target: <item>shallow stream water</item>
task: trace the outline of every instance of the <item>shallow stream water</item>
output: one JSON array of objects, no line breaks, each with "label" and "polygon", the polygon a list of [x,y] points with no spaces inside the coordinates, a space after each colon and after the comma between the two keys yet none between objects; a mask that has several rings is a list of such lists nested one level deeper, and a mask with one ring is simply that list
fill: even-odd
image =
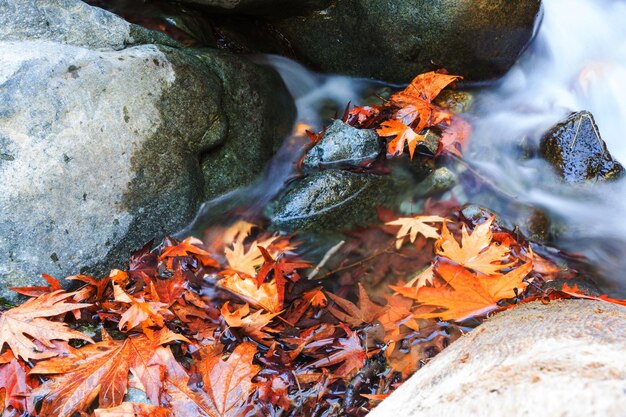
[{"label": "shallow stream water", "polygon": [[[527,148],[535,148],[543,134],[553,125],[574,111],[589,110],[594,116],[609,150],[617,160],[626,163],[626,86],[626,2],[622,0],[544,0],[543,20],[534,40],[515,66],[497,84],[473,89],[475,103],[469,115],[474,130],[465,156],[468,163],[498,190],[523,206],[527,204],[543,210],[551,219],[550,240],[554,245],[587,256],[602,278],[603,290],[626,297],[626,278],[622,272],[626,267],[626,179],[607,184],[570,185],[560,182],[546,163],[536,158],[527,158]],[[339,76],[323,76],[312,73],[297,63],[281,57],[261,57],[279,71],[296,99],[300,121],[319,129],[324,121],[323,110],[329,108],[342,109],[349,101],[358,104],[373,91],[381,87],[381,83]],[[460,196],[462,201],[494,208],[494,197],[483,194]]]},{"label": "shallow stream water", "polygon": [[[534,40],[515,66],[497,83],[484,86],[460,86],[474,92],[474,106],[466,117],[472,122],[473,132],[465,157],[473,172],[490,185],[492,192],[473,192],[466,188],[454,193],[460,203],[472,203],[494,209],[515,224],[523,222],[532,206],[546,213],[550,221],[548,240],[551,245],[586,256],[601,278],[603,290],[617,296],[626,297],[626,280],[622,272],[626,267],[626,178],[610,184],[569,185],[560,182],[547,164],[532,154],[544,132],[571,112],[587,110],[593,114],[609,150],[617,160],[626,163],[626,144],[623,133],[626,129],[626,96],[623,85],[626,75],[626,0],[543,0],[543,17]],[[251,58],[276,67],[296,100],[299,125],[319,131],[335,112],[341,113],[346,104],[362,105],[365,98],[389,86],[382,82],[332,75],[315,74],[294,61],[279,56],[257,56]],[[236,207],[257,215],[294,173],[294,161],[298,159],[306,142],[306,137],[295,135],[288,139],[267,169],[265,177],[256,184],[241,190],[236,190],[204,205],[193,223],[178,236],[201,230],[208,225],[223,221],[223,215]],[[133,0],[99,1],[90,2],[127,14],[154,17],[158,12],[138,7]],[[167,20],[175,27],[176,20]]]}]

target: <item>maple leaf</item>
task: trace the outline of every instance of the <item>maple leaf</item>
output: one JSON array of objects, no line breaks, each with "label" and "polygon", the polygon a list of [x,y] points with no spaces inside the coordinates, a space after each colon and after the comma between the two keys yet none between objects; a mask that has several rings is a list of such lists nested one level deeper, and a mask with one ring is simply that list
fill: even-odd
[{"label": "maple leaf", "polygon": [[372,323],[381,315],[385,312],[385,307],[379,305],[372,302],[363,286],[360,282],[358,285],[359,291],[358,306],[351,302],[343,298],[331,293],[327,293],[328,297],[344,311],[342,311],[332,306],[328,307],[329,312],[341,321],[355,327],[365,323]]},{"label": "maple leaf", "polygon": [[[33,359],[45,359],[56,355],[55,351],[50,351],[44,348],[56,348],[52,340],[60,340],[67,341],[71,339],[78,339],[93,343],[93,339],[82,333],[68,328],[65,324],[48,320],[44,317],[52,317],[90,306],[92,304],[66,302],[68,298],[73,297],[75,293],[67,293],[61,289],[51,293],[47,293],[35,298],[31,298],[21,305],[5,312],[0,315],[0,350],[6,343],[15,356],[27,361]],[[44,349],[36,345],[31,338],[40,342]]]},{"label": "maple leaf", "polygon": [[267,402],[286,410],[290,409],[291,403],[288,395],[290,386],[289,381],[287,381],[280,375],[269,375],[267,376],[259,377],[258,390],[260,400]]},{"label": "maple leaf", "polygon": [[402,155],[406,143],[407,147],[408,145],[410,157],[413,158],[415,149],[418,143],[424,140],[424,136],[418,134],[410,127],[398,120],[393,119],[384,122],[381,124],[382,128],[377,129],[377,133],[381,136],[386,137],[394,136],[392,140],[387,143],[387,152],[390,154],[395,154]]},{"label": "maple leaf", "polygon": [[440,307],[446,310],[439,312],[414,313],[416,317],[425,318],[439,318],[445,321],[460,321],[472,316],[483,314],[498,308],[497,302],[504,299],[514,298],[525,289],[528,284],[522,280],[532,271],[532,263],[528,262],[512,270],[505,275],[487,276],[472,273],[462,266],[441,261],[435,270],[448,286],[412,288],[397,286],[389,286],[395,291],[404,296],[415,299],[425,305]]},{"label": "maple leaf", "polygon": [[284,290],[287,282],[287,278],[293,282],[299,281],[300,277],[297,271],[299,269],[309,268],[313,266],[306,262],[289,259],[282,254],[275,259],[272,256],[266,249],[261,246],[258,247],[262,254],[264,259],[264,263],[257,274],[257,285],[261,285],[265,280],[269,274],[269,273],[273,271],[273,278],[276,284],[279,304],[282,307],[284,299]]},{"label": "maple leaf", "polygon": [[38,286],[16,287],[10,287],[9,289],[18,293],[24,295],[31,297],[36,297],[46,293],[62,290],[62,288],[58,280],[51,276],[47,274],[41,274],[44,279],[48,282],[49,286]]},{"label": "maple leaf", "polygon": [[145,301],[142,299],[134,297],[125,292],[119,285],[113,284],[115,301],[131,305],[121,316],[118,329],[122,330],[127,326],[126,330],[130,330],[139,325],[143,326],[144,331],[150,326],[164,327],[164,314],[171,315],[171,313],[167,308],[167,304],[154,301]]},{"label": "maple leaf", "polygon": [[443,225],[440,239],[436,242],[435,247],[436,253],[457,263],[473,270],[489,275],[497,274],[503,268],[509,267],[513,264],[505,262],[510,251],[508,246],[503,244],[499,245],[492,243],[492,234],[491,227],[494,217],[493,215],[490,219],[475,227],[473,232],[469,234],[465,225],[462,226],[462,239],[460,245],[449,231],[445,223]]},{"label": "maple leaf", "polygon": [[[27,382],[27,376],[28,368],[8,352],[8,361],[4,364],[0,359],[0,389],[0,394],[4,392],[4,409],[13,409],[21,414],[25,412],[27,408],[27,404],[26,400],[30,393],[31,388]],[[0,413],[2,410],[2,405],[0,402]],[[0,395],[1,400],[3,395]]]},{"label": "maple leaf", "polygon": [[101,408],[94,410],[95,417],[174,417],[172,411],[166,408],[142,403],[124,402],[118,406],[104,409]]},{"label": "maple leaf", "polygon": [[259,249],[259,247],[267,248],[278,238],[274,237],[271,237],[261,242],[257,242],[256,240],[250,244],[248,250],[246,250],[242,239],[234,241],[231,246],[224,249],[225,256],[230,269],[225,272],[235,271],[250,276],[255,276],[259,267],[264,264],[264,258],[262,253]]},{"label": "maple leaf", "polygon": [[351,330],[345,324],[340,325],[345,332],[347,337],[338,339],[334,347],[335,351],[309,365],[309,367],[316,368],[325,368],[335,365],[342,363],[340,367],[331,374],[337,378],[343,378],[348,377],[364,366],[367,355],[359,337],[357,333]]},{"label": "maple leaf", "polygon": [[437,156],[447,153],[462,157],[462,151],[466,148],[466,143],[472,133],[472,129],[471,125],[461,118],[457,116],[452,116],[450,120],[450,125],[442,129],[442,134],[437,152]]},{"label": "maple leaf", "polygon": [[204,389],[208,394],[212,408],[218,417],[237,417],[245,415],[251,406],[248,401],[251,394],[257,385],[251,381],[261,368],[252,363],[257,350],[254,344],[246,342],[238,346],[230,355],[226,361],[215,355],[203,358],[196,364],[201,374],[204,384]]},{"label": "maple leaf", "polygon": [[132,252],[129,261],[129,272],[132,277],[146,282],[157,277],[158,258],[156,254],[151,252],[153,244],[152,240],[147,243],[139,250]]},{"label": "maple leaf", "polygon": [[432,71],[430,72],[421,74],[415,77],[407,87],[400,92],[396,93],[391,96],[391,101],[395,104],[402,106],[412,104],[417,101],[421,101],[429,103],[438,96],[441,91],[450,84],[455,81],[464,78],[456,75],[449,75]]},{"label": "maple leaf", "polygon": [[189,237],[178,244],[173,246],[166,247],[159,256],[159,260],[163,261],[169,258],[192,256],[202,263],[202,266],[219,267],[219,265],[211,256],[207,251],[197,245],[202,245],[202,241],[193,237]]},{"label": "maple leaf", "polygon": [[243,305],[242,307],[232,312],[229,310],[229,302],[227,301],[222,307],[221,312],[222,316],[229,327],[240,328],[246,334],[256,341],[263,344],[268,344],[267,338],[270,336],[265,332],[272,331],[272,330],[265,327],[280,313],[267,313],[263,314],[263,310],[259,310],[251,314],[248,304]]},{"label": "maple leaf", "polygon": [[116,407],[121,404],[127,391],[129,372],[133,372],[145,389],[148,397],[153,404],[159,404],[164,387],[164,378],[167,365],[160,358],[169,357],[165,351],[169,351],[169,347],[160,346],[166,343],[178,340],[189,342],[183,337],[165,329],[155,333],[154,339],[150,340],[144,335],[128,338],[123,341],[114,340],[103,333],[103,341],[78,349],[75,355],[53,358],[36,364],[30,374],[58,375],[42,385],[41,390],[45,395],[39,417],[70,417],[76,412],[86,410],[97,397],[100,408]]},{"label": "maple leaf", "polygon": [[587,299],[605,302],[611,303],[619,305],[626,306],[626,300],[623,300],[611,298],[606,295],[595,296],[589,295],[579,288],[577,284],[575,284],[571,287],[566,284],[564,284],[562,289],[558,291],[575,298]]},{"label": "maple leaf", "polygon": [[236,295],[245,301],[258,308],[262,308],[271,313],[277,313],[283,308],[278,296],[278,289],[275,281],[264,282],[259,286],[254,279],[239,276],[236,272],[225,276],[217,282],[218,286]]},{"label": "maple leaf", "polygon": [[443,222],[447,220],[439,216],[417,216],[413,217],[403,217],[396,220],[385,223],[386,225],[401,226],[396,235],[396,249],[400,249],[405,238],[409,238],[410,242],[412,243],[416,240],[418,233],[427,238],[440,239],[440,234],[436,228],[425,223],[432,223]]}]

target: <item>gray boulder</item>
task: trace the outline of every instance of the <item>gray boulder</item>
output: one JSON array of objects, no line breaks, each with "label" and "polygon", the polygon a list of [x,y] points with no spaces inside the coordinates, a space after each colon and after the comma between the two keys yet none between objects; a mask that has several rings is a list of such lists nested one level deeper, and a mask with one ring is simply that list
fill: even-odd
[{"label": "gray boulder", "polygon": [[[117,265],[133,250],[149,240],[177,231],[190,221],[202,201],[254,180],[290,128],[296,110],[279,76],[271,70],[214,50],[185,50],[165,36],[134,26],[107,12],[75,0],[0,0],[0,193],[0,297],[12,297],[6,287],[39,284],[41,272],[61,277],[85,270],[100,272]],[[245,100],[250,100],[250,107],[237,108]]]},{"label": "gray boulder", "polygon": [[624,169],[621,164],[613,159],[600,135],[599,130],[590,112],[582,111],[571,115],[566,119],[559,123],[547,132],[541,140],[540,151],[542,157],[552,165],[563,180],[570,183],[597,182],[609,181],[621,177],[624,173]]},{"label": "gray boulder", "polygon": [[267,213],[273,228],[284,231],[320,231],[347,230],[356,225],[364,225],[376,219],[376,207],[384,203],[394,196],[394,183],[390,176],[383,176],[330,169],[316,173],[297,181],[275,201],[268,208]]},{"label": "gray boulder", "polygon": [[361,164],[373,161],[381,153],[381,148],[378,136],[374,130],[364,129],[358,129],[346,124],[340,120],[335,120],[327,129],[322,139],[308,151],[302,163],[302,171],[306,173],[321,168],[339,167],[358,168]]},{"label": "gray boulder", "polygon": [[465,76],[467,80],[484,80],[499,77],[509,69],[531,39],[536,20],[540,12],[541,0],[514,1],[508,0],[335,0],[325,9],[304,15],[272,21],[273,26],[289,41],[289,47],[299,58],[322,71],[381,79],[392,82],[408,82],[417,74],[430,69],[433,64],[444,67],[452,73]]},{"label": "gray boulder", "polygon": [[496,315],[465,336],[457,340],[418,371],[372,411],[367,415],[372,417],[511,416],[623,417],[626,409],[626,394],[624,387],[626,368],[624,353],[626,346],[626,307],[608,303],[586,300],[551,301],[546,305],[538,301],[521,305]]}]

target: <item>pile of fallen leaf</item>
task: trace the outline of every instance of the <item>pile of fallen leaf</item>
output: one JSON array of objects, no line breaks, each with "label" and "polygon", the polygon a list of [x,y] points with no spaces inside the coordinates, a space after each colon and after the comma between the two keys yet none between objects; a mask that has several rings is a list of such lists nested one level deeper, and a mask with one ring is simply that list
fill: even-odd
[{"label": "pile of fallen leaf", "polygon": [[[168,238],[154,249],[151,243],[131,255],[128,264],[104,277],[81,275],[67,277],[77,289],[68,293],[55,278],[46,275],[49,286],[14,288],[29,299],[21,305],[0,312],[0,408],[3,416],[31,415],[45,417],[94,416],[98,417],[147,416],[362,416],[446,346],[489,314],[532,300],[550,300],[560,298],[588,298],[626,305],[624,301],[593,295],[579,288],[579,274],[553,252],[497,225],[490,214],[474,220],[463,218],[453,201],[426,201],[423,214],[402,215],[380,208],[380,224],[346,233],[311,264],[299,257],[306,245],[304,236],[273,234],[244,220],[208,229],[203,239],[189,238],[181,242]],[[409,87],[378,107],[357,107],[347,111],[343,121],[360,128],[377,128],[380,135],[388,138],[387,153],[400,155],[406,145],[412,156],[426,128],[436,126],[442,131],[439,152],[460,155],[468,127],[460,118],[431,103],[442,89],[460,77],[430,72],[416,78]]]},{"label": "pile of fallen leaf", "polygon": [[[83,274],[67,278],[84,284],[77,291],[65,292],[54,278],[47,276],[50,286],[15,288],[30,298],[24,304],[1,313],[0,319],[0,399],[5,415],[70,416],[74,415],[117,416],[239,416],[253,415],[284,416],[363,415],[462,331],[462,321],[513,306],[528,299],[581,297],[623,303],[609,298],[585,296],[576,286],[544,292],[540,287],[562,273],[552,262],[533,253],[529,245],[494,224],[492,217],[475,226],[431,214],[391,219],[375,230],[388,236],[377,243],[382,251],[360,262],[345,263],[316,280],[303,278],[303,271],[317,270],[297,257],[293,237],[267,233],[242,220],[227,228],[212,228],[204,242],[193,238],[180,242],[169,239],[153,251],[149,245],[131,256],[128,267],[98,279]],[[380,268],[376,262],[416,249],[423,253],[426,244],[430,244],[429,266],[408,282],[395,280],[387,291],[370,295],[363,284],[352,285],[363,276],[363,269]],[[129,387],[145,392],[145,402],[125,402]],[[348,262],[354,246],[347,244],[334,255]],[[339,295],[348,288],[357,288],[358,296],[350,300]],[[87,325],[95,330],[91,333],[80,331]]]}]

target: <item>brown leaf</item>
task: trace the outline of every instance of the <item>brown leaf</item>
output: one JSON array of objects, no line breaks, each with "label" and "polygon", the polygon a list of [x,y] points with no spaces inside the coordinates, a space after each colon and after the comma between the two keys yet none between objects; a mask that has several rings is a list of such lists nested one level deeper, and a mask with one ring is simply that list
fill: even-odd
[{"label": "brown leaf", "polygon": [[343,298],[331,293],[327,293],[328,297],[342,309],[340,310],[330,305],[328,309],[333,315],[341,321],[350,325],[356,327],[364,323],[372,323],[381,315],[385,312],[385,307],[379,305],[372,302],[361,283],[358,284],[359,292],[358,306],[351,302]]},{"label": "brown leaf", "polygon": [[39,417],[70,417],[76,412],[86,410],[97,397],[100,408],[120,406],[127,391],[129,372],[133,372],[145,388],[148,397],[152,403],[159,404],[164,384],[164,377],[168,364],[163,362],[160,358],[174,357],[166,355],[170,348],[160,346],[166,343],[178,340],[187,341],[184,337],[165,329],[156,333],[153,341],[144,335],[128,338],[123,341],[114,340],[105,336],[102,341],[92,345],[88,345],[78,350],[76,355],[54,358],[47,361],[37,363],[30,374],[57,375],[43,385],[40,390],[45,394]]},{"label": "brown leaf", "polygon": [[61,289],[50,293],[44,294],[36,298],[31,298],[21,305],[5,312],[0,315],[0,350],[5,343],[10,347],[16,357],[20,357],[26,361],[33,359],[44,359],[57,355],[53,351],[41,350],[34,344],[31,338],[39,341],[45,348],[55,348],[52,340],[63,340],[78,339],[93,343],[92,339],[83,333],[70,329],[63,323],[56,322],[45,319],[45,317],[53,317],[89,306],[92,304],[66,302],[68,298],[73,297],[74,293],[67,293]]},{"label": "brown leaf", "polygon": [[204,382],[204,390],[208,393],[211,404],[217,416],[222,417],[243,417],[251,407],[249,400],[250,395],[257,386],[251,380],[259,371],[260,367],[252,363],[257,350],[254,344],[246,342],[236,348],[226,361],[222,360],[220,356],[211,356],[201,359],[197,364]]},{"label": "brown leaf", "polygon": [[436,270],[447,285],[436,287],[422,287],[418,289],[405,287],[391,286],[392,289],[407,297],[413,298],[425,305],[438,307],[445,310],[438,312],[415,313],[415,317],[426,318],[439,318],[443,320],[460,321],[472,316],[484,314],[498,308],[497,302],[504,299],[514,298],[526,288],[527,284],[522,280],[533,270],[531,261],[522,265],[504,275],[488,276],[473,273],[461,266],[441,261]]}]

